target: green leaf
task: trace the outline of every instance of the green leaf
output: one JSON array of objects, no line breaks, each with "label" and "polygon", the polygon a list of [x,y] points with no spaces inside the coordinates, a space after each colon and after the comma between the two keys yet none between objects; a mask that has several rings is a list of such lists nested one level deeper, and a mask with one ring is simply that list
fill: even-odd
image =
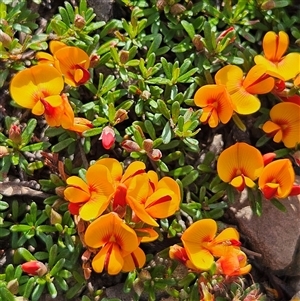
[{"label": "green leaf", "polygon": [[164,117],[168,120],[172,119],[171,118],[170,111],[167,106],[165,102],[166,101],[164,101],[160,99],[158,99],[157,102],[159,112],[162,113]]},{"label": "green leaf", "polygon": [[68,147],[71,143],[75,142],[76,140],[72,138],[68,138],[66,139],[62,141],[61,141],[52,147],[51,150],[53,152],[59,152],[64,149]]},{"label": "green leaf", "polygon": [[31,296],[31,301],[39,301],[42,294],[44,290],[46,283],[38,283],[36,287],[34,289]]},{"label": "green leaf", "polygon": [[22,247],[20,247],[20,249],[19,247],[15,253],[17,258],[20,256],[25,260],[27,261],[36,260],[36,258],[26,249]]},{"label": "green leaf", "polygon": [[283,212],[286,212],[286,208],[283,203],[278,200],[279,199],[273,198],[270,200],[273,205],[278,209]]},{"label": "green leaf", "polygon": [[161,135],[164,144],[168,144],[171,141],[172,137],[172,130],[170,126],[170,124],[168,121],[165,125]]},{"label": "green leaf", "polygon": [[83,137],[90,137],[98,135],[102,133],[102,129],[104,128],[100,127],[102,128],[95,128],[84,131],[82,134]]},{"label": "green leaf", "polygon": [[20,225],[14,225],[10,227],[10,230],[13,232],[24,232],[28,231],[32,229],[32,226],[23,224],[18,224]]},{"label": "green leaf", "polygon": [[58,8],[60,16],[61,16],[63,22],[69,27],[70,27],[70,21],[69,16],[65,8],[64,8],[60,6]]},{"label": "green leaf", "polygon": [[195,35],[195,30],[193,26],[194,25],[190,23],[185,20],[183,20],[182,19],[181,24],[188,34],[191,40],[193,40],[193,39]]},{"label": "green leaf", "polygon": [[22,138],[22,143],[23,145],[27,145],[29,142],[35,129],[37,124],[37,120],[35,119],[30,119],[27,124],[26,128],[24,130],[21,136]]},{"label": "green leaf", "polygon": [[47,286],[48,290],[49,293],[53,300],[54,299],[57,297],[57,290],[53,282],[47,282]]},{"label": "green leaf", "polygon": [[157,34],[153,40],[148,50],[146,57],[147,60],[152,53],[156,53],[156,52],[160,45],[162,41],[162,36],[161,34]]},{"label": "green leaf", "polygon": [[145,128],[151,139],[154,140],[156,139],[156,132],[154,127],[151,121],[149,120],[145,120],[144,123]]},{"label": "green leaf", "polygon": [[191,184],[195,181],[196,181],[199,176],[199,172],[196,170],[194,169],[181,180],[183,187],[186,187]]},{"label": "green leaf", "polygon": [[65,260],[65,258],[61,258],[53,267],[50,271],[50,276],[53,276],[57,274],[63,267],[65,263],[66,258]]},{"label": "green leaf", "polygon": [[30,296],[36,284],[35,279],[34,277],[30,277],[26,283],[25,289],[22,295],[23,295],[23,298],[28,299],[29,299]]},{"label": "green leaf", "polygon": [[0,211],[3,211],[9,208],[9,204],[7,202],[3,201],[0,200]]},{"label": "green leaf", "polygon": [[51,145],[51,143],[47,142],[39,142],[37,143],[25,146],[21,148],[21,151],[26,151],[31,152],[41,150],[45,150],[45,149],[50,147]]},{"label": "green leaf", "polygon": [[169,172],[169,176],[177,178],[181,176],[187,175],[188,174],[195,169],[194,168],[192,165],[185,165],[185,166],[177,168]]}]

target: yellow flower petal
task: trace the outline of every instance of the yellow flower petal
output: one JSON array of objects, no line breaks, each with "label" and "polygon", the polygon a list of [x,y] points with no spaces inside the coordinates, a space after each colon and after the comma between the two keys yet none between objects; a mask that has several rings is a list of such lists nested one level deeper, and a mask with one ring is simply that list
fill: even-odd
[{"label": "yellow flower petal", "polygon": [[239,241],[240,238],[239,233],[235,228],[230,228],[232,227],[224,229],[220,234],[216,235],[218,236],[214,239],[214,243],[218,244],[224,242],[224,241],[228,241],[232,240]]},{"label": "yellow flower petal", "polygon": [[196,268],[204,271],[209,270],[214,262],[214,258],[213,256],[208,250],[202,249],[199,250],[199,246],[193,244],[189,244],[188,246],[184,243],[183,243],[187,253],[192,263]]},{"label": "yellow flower petal", "polygon": [[48,65],[37,65],[26,69],[25,69],[17,73],[13,78],[10,84],[10,92],[12,97],[16,103],[25,108],[33,108],[40,99],[52,95],[56,95],[60,94],[63,88],[64,84],[61,75],[55,68]]},{"label": "yellow flower petal", "polygon": [[121,254],[120,249],[118,245],[114,243],[109,243],[103,247],[97,255],[93,258],[92,265],[94,271],[98,273],[102,272],[104,268],[107,270],[108,274],[112,275],[116,275],[120,273],[122,269],[124,262],[124,260]]},{"label": "yellow flower petal", "polygon": [[130,178],[131,178],[138,174],[145,173],[145,169],[146,167],[144,163],[140,161],[134,161],[136,162],[132,162],[126,169],[122,177],[122,182],[124,182]]},{"label": "yellow flower petal", "polygon": [[194,244],[196,245],[200,248],[201,247],[201,243],[205,242],[209,242],[213,240],[216,234],[217,230],[217,226],[216,222],[212,219],[202,219],[192,224],[183,234],[181,238],[184,243],[187,249],[190,244]]},{"label": "yellow flower petal", "polygon": [[166,218],[172,215],[178,210],[179,210],[179,201],[178,196],[168,189],[165,189],[161,188],[156,191],[146,200],[145,205],[145,210],[146,210],[148,214],[155,218]]},{"label": "yellow flower petal", "polygon": [[144,252],[141,248],[137,248],[135,251],[124,257],[124,263],[122,268],[122,272],[130,272],[136,269],[137,268],[142,268],[144,265],[146,261],[146,257]]},{"label": "yellow flower petal", "polygon": [[287,148],[294,148],[298,142],[300,144],[300,107],[296,104],[289,102],[277,103],[270,111],[270,116],[271,122],[267,121],[262,128],[265,132],[272,136],[275,135],[273,139],[276,142],[282,141]]},{"label": "yellow flower petal", "polygon": [[262,154],[254,147],[246,143],[242,142],[238,142],[223,151],[220,155],[218,159],[217,165],[217,169],[219,177],[225,182],[230,182],[236,177],[242,175],[251,179],[256,180],[260,174],[264,166]]},{"label": "yellow flower petal", "polygon": [[62,48],[67,47],[68,46],[64,43],[60,41],[52,40],[51,42],[50,40],[49,47],[49,48],[52,54],[55,54],[58,50]]},{"label": "yellow flower petal", "polygon": [[278,62],[287,50],[289,43],[289,39],[288,35],[284,32],[280,31],[278,35],[274,32],[270,31],[265,34],[265,35],[263,39],[263,48],[265,57],[269,60],[273,62]]},{"label": "yellow flower petal", "polygon": [[290,193],[292,189],[295,179],[295,173],[291,161],[288,159],[280,159],[267,164],[264,168],[258,182],[260,188],[262,191],[267,184],[270,187],[271,184],[276,184],[275,188],[277,191],[275,197],[283,198],[287,197]]},{"label": "yellow flower petal", "polygon": [[243,86],[248,93],[253,94],[263,94],[268,93],[273,89],[275,84],[275,80],[273,78],[268,75],[266,75],[266,71],[267,71],[266,67],[262,65],[255,65],[250,69],[245,78],[243,82]]},{"label": "yellow flower petal", "polygon": [[113,158],[103,158],[95,162],[96,165],[99,164],[103,165],[108,169],[113,181],[117,182],[121,181],[123,170],[122,166],[119,161]]},{"label": "yellow flower petal", "polygon": [[126,255],[132,252],[138,247],[139,243],[136,234],[132,228],[125,224],[121,218],[116,214],[116,213],[112,212],[101,216],[91,223],[86,230],[85,235],[85,243],[89,246],[93,248],[98,248],[104,245],[109,242],[114,242],[118,244],[121,250]]}]

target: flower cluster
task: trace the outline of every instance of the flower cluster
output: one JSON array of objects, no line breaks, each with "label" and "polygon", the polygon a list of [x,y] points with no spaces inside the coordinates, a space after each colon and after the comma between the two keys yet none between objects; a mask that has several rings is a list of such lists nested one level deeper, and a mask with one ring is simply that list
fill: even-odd
[{"label": "flower cluster", "polygon": [[[254,59],[256,64],[248,72],[245,77],[242,68],[232,65],[228,65],[220,69],[215,76],[215,84],[204,85],[197,90],[194,97],[194,102],[196,106],[201,107],[203,111],[200,120],[203,124],[208,123],[210,127],[215,128],[220,123],[227,124],[235,113],[245,115],[251,114],[256,112],[261,108],[261,103],[256,94],[265,94],[271,92],[277,96],[282,100],[299,103],[299,96],[292,97],[290,98],[285,90],[285,81],[293,79],[295,87],[299,84],[300,64],[294,63],[300,61],[300,53],[293,53],[283,56],[287,49],[289,43],[289,39],[287,34],[281,31],[278,35],[273,32],[268,32],[263,39],[263,44],[264,56],[258,54]],[[300,115],[299,110],[294,104],[284,102],[274,106],[271,110],[270,115],[271,120],[263,126],[263,130],[269,135],[273,137],[275,142],[283,141],[286,147],[295,147],[295,143],[299,142]],[[279,116],[278,111],[285,112],[284,116]],[[285,138],[286,135],[293,136],[292,138]],[[281,89],[277,90],[280,83]],[[292,131],[289,127],[293,127]]]},{"label": "flower cluster", "polygon": [[82,50],[73,46],[68,46],[61,42],[57,41],[50,41],[50,49],[53,55],[43,52],[38,52],[36,56],[38,60],[38,64],[22,70],[14,76],[10,84],[10,92],[13,99],[20,106],[26,108],[31,109],[32,113],[37,116],[44,115],[49,126],[54,127],[62,126],[63,128],[75,131],[80,133],[85,130],[91,128],[91,123],[82,118],[74,117],[74,112],[71,106],[66,93],[63,93],[64,83],[73,86],[77,86],[86,83],[90,77],[88,69],[90,63],[89,56]]},{"label": "flower cluster", "polygon": [[138,267],[140,268],[145,264],[146,256],[139,246],[140,242],[148,242],[158,239],[158,233],[153,229],[159,225],[155,219],[166,218],[174,214],[179,208],[181,197],[179,186],[176,181],[168,177],[164,177],[159,180],[157,174],[153,171],[146,172],[146,167],[144,163],[139,161],[132,162],[125,171],[118,160],[111,158],[101,158],[86,170],[86,180],[76,176],[72,176],[67,179],[67,187],[64,192],[64,197],[69,203],[69,209],[72,214],[77,215],[84,221],[89,222],[82,242],[91,249],[100,249],[92,262],[93,269],[97,272],[107,270],[109,274],[114,275],[122,271],[126,272],[131,271]]},{"label": "flower cluster", "polygon": [[288,159],[278,159],[274,161],[272,160],[277,156],[273,153],[262,155],[258,149],[244,142],[238,142],[223,151],[218,158],[217,167],[218,174],[222,181],[228,183],[234,187],[239,191],[243,191],[246,187],[253,188],[257,187],[255,181],[258,181],[258,186],[266,199],[279,198],[285,198],[292,195],[296,195],[300,193],[300,185],[295,185],[295,173],[291,161]]},{"label": "flower cluster", "polygon": [[[239,234],[235,228],[227,228],[225,229],[217,235],[217,223],[212,219],[202,219],[192,224],[183,234],[181,238],[183,246],[177,245],[171,246],[169,250],[169,256],[185,265],[188,269],[198,274],[200,283],[201,273],[209,270],[215,267],[214,275],[222,275],[226,277],[239,276],[249,273],[251,269],[251,265],[247,263],[247,256],[240,248],[241,244],[239,240]],[[205,288],[200,289],[204,294]],[[201,300],[211,300],[202,298]],[[208,291],[206,293],[212,296]]]}]

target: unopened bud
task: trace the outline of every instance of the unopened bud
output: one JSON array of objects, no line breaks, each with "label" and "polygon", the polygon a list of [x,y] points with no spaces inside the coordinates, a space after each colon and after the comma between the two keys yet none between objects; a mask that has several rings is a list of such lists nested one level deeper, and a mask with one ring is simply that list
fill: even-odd
[{"label": "unopened bud", "polygon": [[128,152],[137,152],[141,150],[141,149],[137,143],[131,140],[125,140],[121,143],[121,147]]},{"label": "unopened bud", "polygon": [[143,142],[143,148],[148,154],[148,152],[152,152],[153,148],[153,141],[150,139],[145,139]]},{"label": "unopened bud", "polygon": [[4,146],[0,146],[0,158],[2,158],[7,155],[9,154],[9,152],[8,148]]},{"label": "unopened bud", "polygon": [[192,42],[198,52],[199,52],[203,51],[204,47],[204,42],[203,44],[201,35],[195,35],[192,40]]},{"label": "unopened bud", "polygon": [[300,150],[297,151],[292,155],[295,161],[296,165],[300,167]]},{"label": "unopened bud", "polygon": [[0,31],[0,41],[5,48],[9,48],[10,45],[12,41],[11,37],[7,34],[1,30]]},{"label": "unopened bud", "polygon": [[141,95],[141,97],[143,100],[147,100],[151,97],[151,93],[149,91],[145,90],[144,90]]},{"label": "unopened bud", "polygon": [[60,198],[64,198],[64,193],[65,187],[63,186],[59,186],[55,188],[55,192]]},{"label": "unopened bud", "polygon": [[50,224],[53,225],[58,224],[56,223],[61,224],[62,220],[62,216],[57,212],[55,210],[51,209],[50,218]]},{"label": "unopened bud", "polygon": [[115,141],[115,134],[114,129],[109,126],[107,126],[103,128],[101,135],[99,139],[100,140],[102,140],[102,144],[105,149],[108,150],[114,145]]},{"label": "unopened bud", "polygon": [[119,53],[119,56],[121,64],[126,64],[128,62],[129,58],[129,51],[123,50],[122,49]]},{"label": "unopened bud", "polygon": [[261,9],[266,10],[271,10],[275,8],[276,6],[276,4],[274,0],[268,0],[264,2],[263,2],[261,6]]},{"label": "unopened bud", "polygon": [[160,11],[164,10],[164,9],[167,5],[167,3],[168,5],[167,0],[157,0],[156,6],[158,10],[162,10]]},{"label": "unopened bud", "polygon": [[184,6],[178,3],[177,3],[173,5],[172,6],[170,9],[170,13],[173,15],[179,15],[185,11],[187,9]]},{"label": "unopened bud", "polygon": [[126,119],[128,118],[128,114],[126,110],[122,109],[118,109],[116,113],[115,112],[115,116],[114,118],[115,124],[117,124],[122,122]]},{"label": "unopened bud", "polygon": [[9,139],[11,139],[16,145],[20,145],[22,141],[21,133],[21,129],[20,126],[12,124],[9,130]]},{"label": "unopened bud", "polygon": [[46,274],[47,272],[47,268],[43,263],[39,261],[34,260],[25,263],[21,265],[22,271],[32,276],[40,276],[40,277]]},{"label": "unopened bud", "polygon": [[161,159],[162,155],[161,151],[158,149],[154,149],[150,152],[147,152],[148,157],[152,160],[155,161],[157,161]]},{"label": "unopened bud", "polygon": [[78,14],[75,15],[74,23],[77,28],[81,29],[85,26],[86,22],[83,16],[82,16]]},{"label": "unopened bud", "polygon": [[14,279],[10,280],[7,284],[7,286],[6,286],[9,291],[14,295],[18,293],[19,285],[19,284],[17,279]]},{"label": "unopened bud", "polygon": [[94,53],[92,53],[89,58],[90,59],[90,63],[89,67],[91,68],[95,68],[98,64],[100,59],[100,56],[98,54]]},{"label": "unopened bud", "polygon": [[152,277],[151,276],[150,272],[147,270],[144,269],[140,271],[139,276],[138,278],[142,280],[143,281],[151,280]]}]

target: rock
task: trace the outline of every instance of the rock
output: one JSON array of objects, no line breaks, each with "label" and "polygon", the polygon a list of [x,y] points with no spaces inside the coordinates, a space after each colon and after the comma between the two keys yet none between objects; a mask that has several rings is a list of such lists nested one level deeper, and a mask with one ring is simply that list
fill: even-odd
[{"label": "rock", "polygon": [[[230,206],[230,214],[236,222],[241,233],[247,237],[252,250],[263,255],[259,260],[261,265],[272,270],[277,276],[300,276],[300,195],[281,200],[286,208],[286,212],[282,212],[267,200],[263,200],[262,214],[259,218],[252,210],[245,194],[243,192],[240,199]],[[297,182],[300,182],[300,178],[298,175]]]},{"label": "rock", "polygon": [[115,1],[113,0],[87,0],[88,7],[92,7],[97,17],[97,20],[106,22],[112,18],[113,14],[113,6]]}]

